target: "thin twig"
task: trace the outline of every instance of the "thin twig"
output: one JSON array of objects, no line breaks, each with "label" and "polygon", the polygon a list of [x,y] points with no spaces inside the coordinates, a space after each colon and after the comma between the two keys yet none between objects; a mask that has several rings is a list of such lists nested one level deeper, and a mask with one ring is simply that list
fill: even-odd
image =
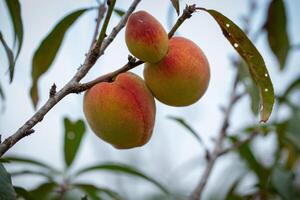
[{"label": "thin twig", "polygon": [[218,157],[218,155],[222,148],[222,143],[226,136],[227,130],[229,126],[229,118],[235,104],[241,97],[241,95],[237,95],[237,86],[239,81],[238,77],[238,73],[236,75],[231,93],[229,105],[228,106],[224,113],[224,117],[219,133],[218,137],[213,150],[207,162],[207,164],[203,173],[196,187],[192,193],[191,197],[190,195],[190,200],[198,200],[200,197],[205,187],[212,170],[216,161]]},{"label": "thin twig", "polygon": [[219,152],[218,157],[219,157],[226,154],[239,148],[245,144],[249,143],[251,141],[257,136],[259,132],[255,131],[251,133],[246,139],[239,141],[238,141],[231,146],[227,148],[226,148]]},{"label": "thin twig", "polygon": [[95,43],[96,43],[99,30],[100,25],[106,11],[106,4],[104,3],[100,5],[99,4],[98,12],[96,20],[96,24],[95,29],[92,40],[89,51],[90,51]]},{"label": "thin twig", "polygon": [[[138,4],[141,0],[134,0],[131,5],[123,16],[119,22],[113,29],[109,36],[104,39],[100,46],[98,45],[98,41],[88,53],[85,60],[83,65],[79,69],[72,79],[60,90],[53,96],[47,100],[47,101],[30,119],[13,134],[7,138],[6,138],[4,142],[0,144],[0,158],[8,150],[19,141],[26,136],[26,132],[34,127],[38,123],[43,120],[44,116],[62,99],[66,96],[72,93],[78,93],[83,91],[91,87],[97,83],[112,80],[112,78],[119,74],[129,70],[145,62],[139,60],[133,62],[129,62],[121,68],[115,71],[100,77],[94,80],[84,84],[80,84],[81,79],[84,77],[93,66],[99,57],[104,54],[104,52],[127,22],[129,16],[135,9]],[[178,26],[176,29],[179,27],[177,21],[175,26]],[[115,6],[110,4],[109,6]]]}]

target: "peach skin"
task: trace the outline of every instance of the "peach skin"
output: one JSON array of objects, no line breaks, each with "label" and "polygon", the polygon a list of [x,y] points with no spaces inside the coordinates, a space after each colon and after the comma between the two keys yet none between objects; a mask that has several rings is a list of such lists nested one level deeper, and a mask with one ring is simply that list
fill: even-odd
[{"label": "peach skin", "polygon": [[145,63],[144,76],[146,84],[150,89],[155,97],[161,102],[171,106],[188,106],[198,101],[204,94],[208,86],[210,78],[210,73],[209,64],[206,57],[200,48],[194,42],[182,37],[172,37],[169,42],[169,49],[167,55],[157,64]]},{"label": "peach skin", "polygon": [[130,72],[126,72],[118,75],[112,83],[105,82],[97,84],[87,91],[84,96],[83,109],[87,122],[95,134],[118,149],[127,149],[141,146],[147,143],[152,135],[155,119],[156,108],[154,98],[142,79],[138,76]]},{"label": "peach skin", "polygon": [[125,40],[128,48],[131,53],[136,57],[143,61],[151,63],[158,63],[167,52],[168,48],[168,36],[162,25],[151,15],[144,11],[139,11],[130,15],[126,27],[125,36]]}]

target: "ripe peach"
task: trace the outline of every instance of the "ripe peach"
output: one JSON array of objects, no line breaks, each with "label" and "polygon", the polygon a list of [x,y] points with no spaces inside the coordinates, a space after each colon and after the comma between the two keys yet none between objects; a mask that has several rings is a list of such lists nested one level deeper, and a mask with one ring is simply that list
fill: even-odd
[{"label": "ripe peach", "polygon": [[126,149],[141,146],[148,142],[152,134],[155,118],[155,114],[156,110],[155,105],[154,98],[142,79],[133,73],[127,72],[118,75],[112,83],[102,82],[104,83],[99,83],[94,86],[85,93],[83,104],[83,108],[85,116],[91,128],[95,134],[105,141],[120,149]]},{"label": "ripe peach", "polygon": [[168,36],[162,25],[151,15],[144,11],[139,11],[130,15],[126,26],[125,37],[126,43],[129,50],[133,55],[143,61],[151,63],[155,63],[159,62],[166,53],[168,49]]},{"label": "ripe peach", "polygon": [[200,48],[194,42],[182,37],[172,37],[169,42],[169,50],[165,57],[158,63],[154,64],[146,63],[144,70],[144,76],[146,84],[150,89],[155,97],[161,102],[171,106],[187,106],[193,104],[201,98],[205,92],[208,86],[210,78],[210,73],[209,64],[206,57]]}]

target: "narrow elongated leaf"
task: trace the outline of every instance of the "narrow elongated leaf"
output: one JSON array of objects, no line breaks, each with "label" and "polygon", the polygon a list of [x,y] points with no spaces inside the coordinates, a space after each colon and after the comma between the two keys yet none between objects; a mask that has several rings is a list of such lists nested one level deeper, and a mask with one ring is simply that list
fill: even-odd
[{"label": "narrow elongated leaf", "polygon": [[51,195],[49,194],[53,194],[55,190],[60,186],[54,182],[46,182],[41,184],[34,189],[28,192],[33,196],[35,200],[50,200],[49,196],[50,197]]},{"label": "narrow elongated leaf", "polygon": [[276,57],[280,65],[280,69],[284,69],[289,50],[290,46],[288,34],[287,29],[287,20],[284,1],[282,0],[272,0],[272,1],[269,6],[267,20],[265,26],[268,35],[268,39],[269,45],[272,51]]},{"label": "narrow elongated leaf", "polygon": [[23,25],[21,13],[21,6],[18,0],[5,0],[6,4],[7,5],[13,26],[15,35],[15,41],[18,40],[18,49],[16,58],[18,56],[22,46],[23,40]]},{"label": "narrow elongated leaf", "polygon": [[88,199],[97,200],[101,200],[101,197],[100,199],[99,194],[103,193],[109,196],[115,200],[122,200],[121,196],[116,192],[110,189],[106,188],[98,187],[90,184],[82,183],[76,183],[72,185],[74,186],[74,187],[79,189],[86,193],[88,195]]},{"label": "narrow elongated leaf", "polygon": [[134,176],[139,177],[152,183],[162,190],[163,192],[168,194],[169,193],[167,189],[161,184],[157,181],[134,167],[119,163],[113,163],[109,162],[107,163],[103,163],[96,165],[91,166],[83,169],[76,173],[76,176],[81,175],[88,172],[97,171],[108,171],[116,173],[121,173]]},{"label": "narrow elongated leaf", "polygon": [[186,122],[185,121],[184,119],[177,117],[172,116],[168,116],[169,119],[173,120],[178,123],[189,131],[200,144],[201,145],[203,145],[203,140],[201,138],[193,128]]},{"label": "narrow elongated leaf", "polygon": [[256,85],[259,90],[260,96],[260,112],[261,116],[260,117],[262,122],[266,122],[268,120],[273,108],[274,100],[275,99],[273,86],[267,69],[263,59],[259,52],[246,35],[236,24],[226,17],[220,13],[214,10],[208,10],[203,8],[203,10],[207,12],[214,18],[221,28],[224,35],[244,60],[247,64],[250,74]]},{"label": "narrow elongated leaf", "polygon": [[232,185],[229,189],[229,191],[227,192],[225,200],[242,200],[245,199],[241,196],[237,194],[236,195],[236,190],[238,187],[241,181],[241,179],[237,179]]},{"label": "narrow elongated leaf", "polygon": [[32,84],[30,92],[32,101],[35,108],[37,104],[39,97],[37,84],[40,77],[43,74],[47,71],[53,62],[60,47],[63,41],[66,32],[71,26],[82,14],[91,9],[92,8],[86,9],[81,9],[71,13],[63,18],[52,30],[43,40],[38,48],[35,52],[32,61]]},{"label": "narrow elongated leaf", "polygon": [[178,16],[180,13],[180,9],[179,0],[171,0],[171,2],[177,13]]},{"label": "narrow elongated leaf", "polygon": [[1,163],[0,164],[0,199],[7,200],[16,200],[16,194],[14,189],[12,185],[11,178],[10,174],[9,174]]},{"label": "narrow elongated leaf", "polygon": [[8,157],[4,157],[3,160],[11,163],[19,163],[33,165],[35,166],[44,168],[53,172],[59,173],[57,172],[59,171],[54,168],[40,161],[35,160],[30,158],[14,156],[6,156]]},{"label": "narrow elongated leaf", "polygon": [[50,180],[54,179],[52,178],[52,174],[40,171],[26,170],[22,170],[20,171],[11,172],[11,176],[15,176],[28,175],[33,176],[31,175],[41,176],[46,178]]},{"label": "narrow elongated leaf", "polygon": [[21,187],[15,186],[14,188],[16,192],[17,196],[17,197],[21,197],[25,200],[35,200],[33,196],[25,189]]},{"label": "narrow elongated leaf", "polygon": [[289,85],[285,91],[282,96],[283,98],[287,98],[288,95],[290,95],[290,93],[299,88],[300,88],[300,77],[297,78],[291,82],[291,84]]},{"label": "narrow elongated leaf", "polygon": [[85,125],[82,119],[75,122],[70,121],[68,118],[64,118],[64,125],[65,129],[64,140],[64,152],[65,162],[68,167],[72,164],[75,157],[80,146],[80,144],[82,140],[82,138],[85,132]]},{"label": "narrow elongated leaf", "polygon": [[5,99],[5,95],[1,85],[0,83],[0,97],[3,101]]},{"label": "narrow elongated leaf", "polygon": [[278,193],[283,199],[288,200],[296,200],[295,193],[294,184],[293,182],[294,178],[294,174],[290,171],[284,169],[284,168],[276,166],[272,173],[271,180],[273,186]]},{"label": "narrow elongated leaf", "polygon": [[3,37],[2,33],[0,31],[0,41],[2,44],[5,50],[7,57],[7,58],[9,62],[9,68],[10,80],[14,79],[13,78],[15,64],[13,52],[12,51],[7,44]]},{"label": "narrow elongated leaf", "polygon": [[117,8],[116,7],[113,11],[120,17],[122,17],[125,13],[125,11]]}]

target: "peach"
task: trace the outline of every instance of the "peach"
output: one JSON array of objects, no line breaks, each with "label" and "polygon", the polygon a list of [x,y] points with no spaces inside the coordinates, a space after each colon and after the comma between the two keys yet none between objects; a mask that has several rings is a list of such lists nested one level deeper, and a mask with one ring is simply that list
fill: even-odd
[{"label": "peach", "polygon": [[155,63],[159,62],[166,53],[168,49],[168,36],[162,25],[151,15],[144,11],[139,11],[130,15],[126,27],[125,36],[125,40],[128,48],[131,53],[136,57],[143,61],[151,63]]},{"label": "peach", "polygon": [[97,84],[87,91],[84,96],[83,109],[85,116],[89,125],[95,134],[118,149],[126,149],[141,146],[147,143],[151,137],[154,125],[156,108],[154,98],[142,79],[138,76],[130,72],[126,72],[118,75],[112,83],[104,82]]},{"label": "peach", "polygon": [[144,76],[146,84],[150,89],[155,97],[161,102],[171,106],[188,106],[198,101],[204,94],[208,86],[210,78],[210,73],[209,64],[206,57],[200,48],[195,43],[183,37],[172,37],[169,42],[169,49],[167,54],[160,62],[155,64],[147,63],[145,65],[144,72]]}]

